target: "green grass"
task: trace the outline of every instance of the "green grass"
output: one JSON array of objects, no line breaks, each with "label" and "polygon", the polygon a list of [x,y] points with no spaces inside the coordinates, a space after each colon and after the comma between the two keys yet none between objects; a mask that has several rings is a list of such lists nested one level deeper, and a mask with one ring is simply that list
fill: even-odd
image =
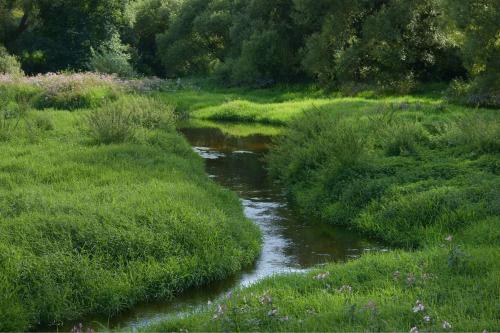
[{"label": "green grass", "polygon": [[360,94],[356,97],[344,97],[336,93],[329,93],[311,88],[300,90],[293,87],[281,87],[265,90],[255,90],[233,89],[221,90],[217,89],[201,90],[185,90],[159,94],[159,98],[174,104],[179,112],[195,119],[216,121],[260,123],[275,125],[286,125],[306,112],[320,109],[329,112],[341,112],[345,114],[356,114],[360,109],[367,112],[394,109],[410,109],[414,111],[413,115],[420,116],[425,113],[431,113],[438,114],[440,110],[455,114],[469,113],[471,109],[460,105],[449,104],[441,97],[444,93],[437,91],[424,91],[420,94],[401,96],[381,96],[371,92]]},{"label": "green grass", "polygon": [[266,124],[246,123],[220,122],[198,119],[191,119],[187,121],[182,121],[178,123],[178,127],[201,128],[216,128],[226,135],[234,137],[246,137],[254,135],[261,135],[274,137],[282,134],[285,128],[282,126],[275,126]]},{"label": "green grass", "polygon": [[92,136],[88,117],[94,112],[100,117],[110,108],[126,108],[130,100],[106,106],[101,110],[54,110],[36,111],[17,104],[15,99],[8,106],[2,105],[2,119],[0,152],[0,331],[23,331],[41,326],[56,325],[94,313],[111,316],[140,302],[157,299],[168,299],[186,289],[224,278],[254,261],[260,250],[259,230],[244,216],[237,195],[219,187],[206,177],[202,161],[172,126],[156,126],[156,114],[142,114],[136,118],[128,117],[134,126],[132,134],[115,143],[99,145],[99,137]]},{"label": "green grass", "polygon": [[[194,118],[286,124],[285,135],[278,139],[269,159],[271,172],[285,187],[290,199],[301,215],[317,217],[325,223],[340,225],[383,240],[398,250],[368,255],[347,264],[331,264],[306,274],[281,275],[266,279],[248,288],[236,291],[230,299],[222,298],[213,305],[200,308],[193,312],[147,328],[151,331],[407,331],[415,327],[422,331],[496,331],[500,329],[500,201],[500,121],[498,110],[473,109],[446,103],[435,95],[427,94],[422,96],[357,97],[353,98],[295,96],[287,100],[257,99],[247,96],[216,102],[214,96],[212,105],[193,105],[190,111]],[[412,312],[418,300],[424,304],[425,312]],[[442,328],[445,321],[453,327]]]},{"label": "green grass", "polygon": [[[471,248],[466,251],[475,260],[465,260],[459,268],[449,265],[449,250],[437,247],[421,252],[412,253],[397,251],[381,255],[365,255],[361,259],[340,265],[331,265],[304,275],[300,274],[280,275],[266,279],[248,288],[235,291],[230,299],[221,299],[214,305],[204,307],[190,315],[149,327],[148,331],[244,331],[293,332],[297,331],[344,332],[376,331],[381,332],[407,332],[413,327],[418,327],[420,331],[446,331],[442,326],[446,320],[453,328],[447,331],[497,331],[500,326],[498,311],[500,292],[500,269],[498,248],[489,246]],[[425,306],[425,312],[413,313],[417,300]],[[424,321],[426,316],[430,316],[430,322]],[[496,231],[496,242],[500,239]]]},{"label": "green grass", "polygon": [[[72,319],[91,313],[112,315],[140,301],[171,297],[184,289],[228,276],[253,260],[259,251],[258,231],[242,214],[237,197],[206,179],[201,162],[172,127],[172,108],[158,108],[163,103],[176,105],[176,113],[193,117],[195,126],[216,126],[232,136],[282,133],[269,157],[271,173],[282,183],[298,213],[349,228],[385,241],[396,249],[388,253],[371,254],[345,264],[330,264],[304,274],[274,276],[190,313],[147,328],[151,331],[406,331],[416,326],[421,331],[500,331],[500,202],[500,128],[498,110],[472,109],[444,102],[434,91],[412,96],[377,96],[371,93],[349,98],[301,87],[280,87],[268,90],[184,90],[167,93],[153,93],[154,98],[112,95],[90,100],[94,110],[54,111],[32,111],[29,104],[39,99],[40,94],[21,93],[2,95],[11,98],[0,121],[0,266],[0,330],[22,330]],[[247,124],[213,124],[213,120],[242,121]],[[412,312],[418,300],[425,306],[425,311]],[[443,322],[451,323],[452,329],[443,329]]]}]

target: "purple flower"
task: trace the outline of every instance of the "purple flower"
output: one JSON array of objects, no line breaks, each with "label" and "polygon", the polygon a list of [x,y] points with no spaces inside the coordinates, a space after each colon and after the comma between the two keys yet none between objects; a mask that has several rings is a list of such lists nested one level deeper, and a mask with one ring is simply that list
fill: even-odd
[{"label": "purple flower", "polygon": [[423,304],[422,304],[418,299],[414,308],[413,306],[413,312],[416,313],[425,311],[425,308]]}]

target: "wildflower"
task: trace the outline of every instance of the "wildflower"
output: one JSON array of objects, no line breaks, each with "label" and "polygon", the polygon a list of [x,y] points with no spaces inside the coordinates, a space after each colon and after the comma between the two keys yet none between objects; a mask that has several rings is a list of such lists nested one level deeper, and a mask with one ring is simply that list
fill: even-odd
[{"label": "wildflower", "polygon": [[315,315],[316,313],[317,312],[313,309],[307,309],[306,313],[309,315]]},{"label": "wildflower", "polygon": [[226,294],[226,298],[229,299],[232,297],[232,291],[230,291]]},{"label": "wildflower", "polygon": [[338,289],[338,292],[343,293],[348,293],[352,292],[352,287],[349,285],[344,285]]},{"label": "wildflower", "polygon": [[415,275],[412,273],[410,273],[407,278],[407,283],[409,286],[413,286],[415,284],[416,280]]},{"label": "wildflower", "polygon": [[215,320],[223,316],[226,310],[226,306],[224,305],[219,304],[217,307],[216,313],[214,314],[213,319]]},{"label": "wildflower", "polygon": [[428,323],[431,322],[431,317],[427,315],[427,316],[424,317],[424,321]]},{"label": "wildflower", "polygon": [[451,329],[452,327],[450,323],[446,321],[443,321],[442,327],[444,328],[442,329]]},{"label": "wildflower", "polygon": [[393,278],[396,282],[397,281],[399,280],[401,275],[399,271],[397,271],[393,273]]},{"label": "wildflower", "polygon": [[365,308],[372,311],[376,311],[377,310],[377,306],[375,302],[370,300],[365,306]]},{"label": "wildflower", "polygon": [[212,301],[210,300],[208,300],[207,305],[210,306],[212,305]]},{"label": "wildflower", "polygon": [[288,321],[289,319],[289,317],[287,316],[283,317],[282,318],[281,316],[280,321]]},{"label": "wildflower", "polygon": [[278,312],[279,311],[275,308],[271,309],[268,313],[268,316],[275,316]]},{"label": "wildflower", "polygon": [[417,299],[416,305],[417,306],[413,307],[413,312],[415,313],[419,312],[423,312],[425,309],[424,305],[418,300]]},{"label": "wildflower", "polygon": [[330,273],[328,272],[324,272],[326,273],[321,273],[314,277],[314,279],[319,280],[323,280],[327,278],[328,276],[329,278]]},{"label": "wildflower", "polygon": [[416,327],[412,327],[410,331],[410,333],[419,333],[419,329]]},{"label": "wildflower", "polygon": [[265,294],[259,298],[259,302],[263,305],[267,304],[271,304],[272,302],[272,297],[267,293]]},{"label": "wildflower", "polygon": [[452,235],[448,235],[445,239],[446,241],[451,242],[453,240],[453,236]]},{"label": "wildflower", "polygon": [[483,333],[490,333],[485,329],[484,328]]}]

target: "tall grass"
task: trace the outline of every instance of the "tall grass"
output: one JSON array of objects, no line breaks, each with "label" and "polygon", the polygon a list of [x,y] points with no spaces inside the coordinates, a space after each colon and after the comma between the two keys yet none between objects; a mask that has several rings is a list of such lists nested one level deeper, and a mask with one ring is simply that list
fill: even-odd
[{"label": "tall grass", "polygon": [[[340,331],[404,331],[408,332],[461,331],[495,331],[500,329],[498,310],[500,295],[500,234],[499,121],[498,110],[470,109],[442,103],[439,99],[403,98],[333,99],[327,104],[307,110],[298,108],[293,118],[286,110],[279,118],[289,125],[268,156],[271,172],[284,186],[289,197],[306,220],[314,217],[326,223],[342,225],[382,240],[398,249],[389,252],[366,255],[352,262],[322,266],[306,274],[290,274],[271,277],[190,313],[149,327],[148,331]],[[255,114],[254,121],[267,120],[279,114],[280,103],[269,105],[265,103],[255,110],[239,110],[233,114]],[[195,116],[221,114],[225,106],[221,105],[193,112]],[[282,104],[288,111],[289,103]]]},{"label": "tall grass", "polygon": [[[494,198],[499,192],[499,184],[493,174],[488,178],[484,168],[474,163],[479,159],[496,158],[500,152],[496,144],[500,127],[496,117],[491,113],[477,114],[446,121],[442,117],[434,120],[430,116],[408,119],[408,115],[413,112],[401,111],[392,117],[381,115],[364,117],[362,113],[354,116],[343,116],[322,111],[309,112],[291,124],[287,133],[279,142],[269,158],[272,173],[286,185],[292,198],[305,214],[313,214],[328,222],[350,226],[395,244],[411,247],[419,246],[488,216],[495,216]],[[433,133],[425,129],[436,127],[444,120],[448,125],[445,130]]]},{"label": "tall grass", "polygon": [[[252,262],[259,253],[259,233],[257,228],[244,217],[239,201],[235,195],[219,187],[205,175],[202,163],[184,139],[175,132],[172,108],[156,100],[138,96],[130,96],[112,103],[107,103],[97,110],[59,111],[28,111],[9,141],[0,141],[0,331],[36,330],[39,325],[56,327],[63,323],[92,313],[113,316],[139,302],[169,299],[183,290],[231,275]],[[127,116],[117,124],[133,128],[126,136],[117,130],[113,111]],[[27,127],[39,130],[36,142],[27,135]],[[16,118],[7,118],[10,129]]]}]

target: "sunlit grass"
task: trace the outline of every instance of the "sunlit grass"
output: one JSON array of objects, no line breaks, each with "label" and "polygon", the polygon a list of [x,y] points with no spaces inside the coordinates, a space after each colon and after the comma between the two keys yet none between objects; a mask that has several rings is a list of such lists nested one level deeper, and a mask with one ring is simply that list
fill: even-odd
[{"label": "sunlit grass", "polygon": [[494,331],[500,329],[498,310],[500,295],[500,225],[498,197],[500,190],[499,177],[500,122],[497,110],[473,109],[447,103],[436,94],[419,96],[353,97],[295,95],[287,99],[275,91],[275,99],[255,92],[255,96],[243,94],[224,99],[214,92],[208,104],[193,104],[187,108],[192,118],[228,121],[246,121],[250,126],[265,123],[285,125],[285,131],[270,156],[271,171],[283,184],[296,210],[306,217],[315,217],[326,223],[338,224],[381,239],[399,249],[365,256],[348,264],[331,264],[315,269],[309,275],[293,274],[270,277],[248,288],[235,291],[230,298],[223,297],[210,306],[201,307],[189,314],[149,327],[149,331],[415,331]]},{"label": "sunlit grass", "polygon": [[[259,231],[245,216],[236,195],[219,187],[206,176],[202,161],[172,126],[159,126],[157,114],[144,114],[152,110],[141,109],[140,121],[133,120],[135,116],[134,104],[145,99],[128,99],[106,106],[103,110],[117,109],[134,114],[126,117],[136,125],[128,136],[104,145],[91,136],[88,116],[92,113],[99,115],[102,109],[69,111],[59,110],[29,111],[20,118],[19,124],[0,145],[0,331],[23,331],[79,319],[88,314],[115,315],[141,301],[170,298],[186,289],[229,276],[252,262],[259,253]],[[13,123],[19,120],[9,113],[6,121]],[[111,121],[108,128],[101,127],[101,131],[109,131],[114,126]],[[172,112],[169,107],[156,112]],[[165,114],[168,119],[173,115]]]},{"label": "sunlit grass", "polygon": [[194,119],[196,118],[181,122],[177,125],[182,128],[184,127],[195,128],[216,128],[226,135],[237,137],[245,137],[255,135],[273,136],[277,136],[283,133],[285,127],[279,126],[274,126],[266,124],[258,124],[226,122],[217,122],[208,120]]}]

